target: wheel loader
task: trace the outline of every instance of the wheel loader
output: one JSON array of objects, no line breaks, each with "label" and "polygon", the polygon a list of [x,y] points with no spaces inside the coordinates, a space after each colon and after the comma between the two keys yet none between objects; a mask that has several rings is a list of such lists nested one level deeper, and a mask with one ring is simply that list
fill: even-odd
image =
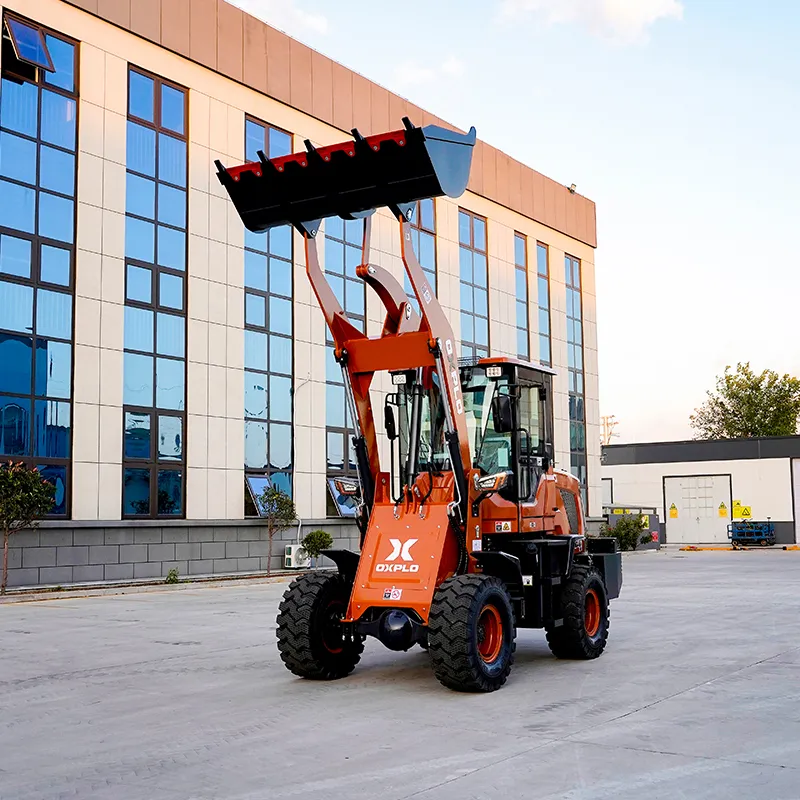
[{"label": "wheel loader", "polygon": [[[443,685],[457,691],[490,692],[505,684],[514,660],[516,628],[544,628],[552,654],[560,658],[594,659],[605,650],[609,628],[609,600],[619,596],[622,580],[621,557],[614,539],[587,537],[579,480],[554,466],[553,421],[553,369],[505,356],[458,360],[459,342],[413,250],[411,222],[417,200],[445,196],[456,198],[466,190],[476,136],[474,127],[466,134],[431,125],[417,128],[405,117],[402,129],[366,138],[354,129],[351,141],[320,148],[306,140],[305,151],[285,156],[227,168],[217,161],[218,176],[247,228],[258,233],[278,225],[292,225],[304,238],[307,273],[330,331],[356,433],[352,438],[359,480],[337,479],[337,493],[357,498],[361,551],[325,550],[337,569],[311,572],[294,580],[283,597],[276,622],[279,655],[291,673],[310,679],[335,680],[351,673],[361,658],[366,637],[375,637],[391,650],[404,651],[418,644],[428,650],[434,674]],[[375,291],[387,311],[380,336],[369,336],[349,321],[321,268],[316,237],[326,217],[363,221],[362,259],[355,274]],[[402,260],[417,304],[412,303],[398,280],[386,268],[370,263],[371,215],[386,206],[398,221]],[[381,421],[389,446],[389,463],[382,463],[370,390],[380,371],[391,376]]]}]

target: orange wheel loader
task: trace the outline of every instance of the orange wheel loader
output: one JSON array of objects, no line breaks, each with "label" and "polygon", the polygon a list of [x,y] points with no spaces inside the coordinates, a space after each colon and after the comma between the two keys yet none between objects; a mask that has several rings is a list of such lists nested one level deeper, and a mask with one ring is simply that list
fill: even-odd
[{"label": "orange wheel loader", "polygon": [[[404,118],[403,129],[366,138],[353,129],[353,140],[321,148],[306,140],[306,151],[290,155],[229,168],[216,161],[219,177],[247,228],[255,232],[290,224],[304,236],[307,273],[326,320],[343,377],[349,412],[357,432],[353,440],[359,480],[337,480],[337,492],[357,498],[361,550],[326,550],[338,570],[312,572],[294,579],[283,598],[277,619],[278,648],[287,668],[300,677],[329,680],[348,676],[360,660],[367,635],[375,637],[391,650],[404,651],[417,644],[427,649],[438,681],[456,691],[489,692],[504,685],[513,663],[517,627],[544,628],[551,651],[559,658],[592,659],[603,653],[609,632],[609,599],[618,597],[622,583],[621,558],[614,539],[586,537],[579,481],[554,467],[553,426],[553,371],[540,365],[503,357],[461,360],[450,324],[413,252],[410,222],[417,200],[442,196],[458,197],[466,190],[476,136],[433,126],[417,127]],[[320,266],[316,238],[324,218],[363,219],[363,254],[356,272],[376,293],[387,311],[380,336],[369,337],[349,321]],[[396,278],[386,268],[370,263],[371,214],[386,206],[398,220],[402,260],[417,303],[413,304]],[[390,373],[382,425],[389,442],[389,463],[381,464],[370,389],[378,372]]]}]

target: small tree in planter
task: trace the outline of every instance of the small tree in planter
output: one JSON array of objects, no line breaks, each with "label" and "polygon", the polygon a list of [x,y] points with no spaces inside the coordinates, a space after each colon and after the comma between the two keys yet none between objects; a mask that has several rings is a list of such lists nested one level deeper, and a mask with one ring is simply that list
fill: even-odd
[{"label": "small tree in planter", "polygon": [[323,551],[330,548],[333,544],[333,539],[330,534],[323,530],[319,529],[310,532],[302,539],[301,544],[306,552],[313,561],[315,566],[317,566],[317,562]]},{"label": "small tree in planter", "polygon": [[280,532],[292,526],[296,519],[296,510],[292,499],[285,493],[279,489],[268,486],[257,498],[262,517],[267,525],[268,547],[267,574],[271,574],[271,563],[273,552],[273,542],[275,534]]},{"label": "small tree in planter", "polygon": [[637,546],[651,541],[651,534],[645,531],[647,527],[641,514],[634,516],[621,516],[613,527],[605,523],[600,530],[602,535],[617,539],[620,550],[635,550]]},{"label": "small tree in planter", "polygon": [[0,526],[3,532],[3,551],[2,580],[0,580],[0,594],[5,594],[7,584],[9,539],[11,535],[25,528],[35,528],[38,524],[38,520],[52,509],[54,502],[55,486],[43,479],[37,468],[31,468],[20,462],[16,463],[10,461],[0,467]]}]

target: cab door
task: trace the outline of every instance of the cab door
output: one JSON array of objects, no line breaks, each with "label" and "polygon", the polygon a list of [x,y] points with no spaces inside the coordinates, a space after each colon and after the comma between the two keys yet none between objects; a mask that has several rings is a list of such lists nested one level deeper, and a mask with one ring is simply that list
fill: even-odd
[{"label": "cab door", "polygon": [[538,383],[520,381],[518,385],[517,410],[518,414],[514,453],[516,480],[518,495],[518,529],[520,533],[540,533],[541,519],[545,510],[538,508],[535,501],[540,480],[547,462],[549,435],[551,424],[546,397],[546,388]]}]

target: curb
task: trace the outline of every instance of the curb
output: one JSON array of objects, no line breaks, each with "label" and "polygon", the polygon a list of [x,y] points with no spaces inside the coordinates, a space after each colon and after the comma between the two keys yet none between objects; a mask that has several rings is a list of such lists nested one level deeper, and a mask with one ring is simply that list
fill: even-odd
[{"label": "curb", "polygon": [[178,591],[195,588],[214,588],[251,583],[280,583],[304,573],[309,570],[297,570],[295,571],[277,571],[269,574],[265,572],[223,575],[199,575],[180,579],[177,584],[166,584],[163,578],[113,582],[72,584],[56,586],[23,587],[8,589],[6,594],[0,597],[0,605],[7,604],[88,597],[109,596],[167,591]]}]

